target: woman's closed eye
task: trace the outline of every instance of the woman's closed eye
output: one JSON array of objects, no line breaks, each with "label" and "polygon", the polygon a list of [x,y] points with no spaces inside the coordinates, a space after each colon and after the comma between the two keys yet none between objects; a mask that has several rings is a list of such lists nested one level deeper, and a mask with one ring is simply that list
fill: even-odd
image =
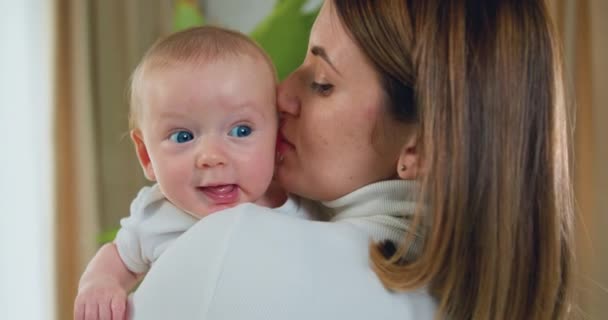
[{"label": "woman's closed eye", "polygon": [[230,136],[241,138],[249,136],[252,132],[253,131],[251,127],[246,125],[237,125],[230,130],[229,135]]},{"label": "woman's closed eye", "polygon": [[313,81],[311,84],[311,88],[314,92],[319,94],[323,96],[327,96],[330,95],[334,86],[332,84],[328,83],[321,83]]},{"label": "woman's closed eye", "polygon": [[180,144],[188,142],[194,139],[194,135],[190,131],[184,130],[180,130],[173,133],[169,136],[169,139],[173,142],[179,143]]}]

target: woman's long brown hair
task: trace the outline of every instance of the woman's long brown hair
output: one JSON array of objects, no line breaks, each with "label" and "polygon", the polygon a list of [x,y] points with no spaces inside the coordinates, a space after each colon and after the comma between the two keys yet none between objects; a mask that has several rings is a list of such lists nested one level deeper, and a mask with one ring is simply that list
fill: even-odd
[{"label": "woman's long brown hair", "polygon": [[419,130],[418,150],[425,172],[421,180],[421,197],[428,208],[418,214],[418,226],[425,230],[424,249],[416,260],[403,263],[407,240],[392,257],[386,258],[381,247],[372,246],[371,257],[376,272],[387,289],[406,290],[427,285],[439,302],[439,318],[461,319],[565,319],[570,314],[573,259],[573,198],[569,157],[569,124],[563,95],[561,61],[544,2],[537,0],[381,0],[333,0],[333,5],[343,24],[378,71],[388,97],[388,106],[397,119],[417,123]]}]

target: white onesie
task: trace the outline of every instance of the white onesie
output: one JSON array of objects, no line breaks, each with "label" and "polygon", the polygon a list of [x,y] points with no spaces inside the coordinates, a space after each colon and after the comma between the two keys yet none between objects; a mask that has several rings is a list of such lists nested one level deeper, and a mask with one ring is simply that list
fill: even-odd
[{"label": "white onesie", "polygon": [[[151,266],[173,241],[200,220],[176,207],[166,199],[160,190],[159,186],[156,184],[150,187],[143,187],[131,204],[129,217],[120,220],[121,227],[114,241],[121,258],[130,271],[138,274],[147,272]],[[293,217],[309,219],[312,203],[290,196],[284,204],[274,210]]]}]

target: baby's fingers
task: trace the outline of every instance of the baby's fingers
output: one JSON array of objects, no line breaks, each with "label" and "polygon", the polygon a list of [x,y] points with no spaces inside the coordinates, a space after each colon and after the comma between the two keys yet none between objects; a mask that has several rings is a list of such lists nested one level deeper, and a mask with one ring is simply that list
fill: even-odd
[{"label": "baby's fingers", "polygon": [[100,320],[112,320],[112,315],[109,301],[108,301],[98,305],[98,309],[99,317]]},{"label": "baby's fingers", "polygon": [[91,303],[87,303],[85,307],[85,318],[83,319],[90,320],[95,320],[99,319],[98,314],[98,308],[97,304]]},{"label": "baby's fingers", "polygon": [[85,304],[77,300],[75,304],[74,313],[74,320],[84,320],[85,318]]},{"label": "baby's fingers", "polygon": [[126,297],[121,295],[117,296],[115,295],[112,300],[111,303],[112,320],[126,320],[126,304],[127,300]]}]

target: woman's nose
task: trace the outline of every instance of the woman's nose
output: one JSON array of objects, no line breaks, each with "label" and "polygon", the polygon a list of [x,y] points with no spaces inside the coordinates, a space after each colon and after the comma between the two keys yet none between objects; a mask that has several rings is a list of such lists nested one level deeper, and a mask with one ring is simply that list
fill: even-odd
[{"label": "woman's nose", "polygon": [[278,86],[277,91],[277,99],[278,109],[280,114],[285,115],[299,116],[301,105],[300,101],[296,95],[291,84],[293,80],[293,75],[286,79]]}]

